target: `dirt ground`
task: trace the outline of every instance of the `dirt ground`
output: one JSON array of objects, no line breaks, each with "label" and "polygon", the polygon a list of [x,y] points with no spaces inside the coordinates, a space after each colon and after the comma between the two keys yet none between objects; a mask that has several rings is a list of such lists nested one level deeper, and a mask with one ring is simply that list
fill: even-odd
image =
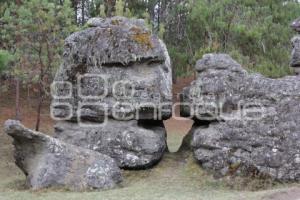
[{"label": "dirt ground", "polygon": [[[40,191],[31,191],[25,187],[25,175],[14,165],[12,140],[3,132],[3,123],[10,118],[14,118],[15,107],[14,106],[14,92],[10,91],[5,93],[0,93],[0,200],[11,200],[18,199],[22,200],[43,199],[72,199],[85,200],[92,199],[141,200],[145,199],[180,200],[236,200],[300,200],[300,185],[285,185],[279,184],[267,186],[267,190],[253,191],[253,187],[260,183],[243,180],[228,184],[229,180],[215,180],[209,173],[202,170],[200,166],[196,163],[191,154],[169,153],[165,155],[163,159],[158,165],[151,169],[142,171],[123,171],[124,182],[121,188],[108,191],[79,193],[62,190],[56,190],[52,189]],[[187,134],[193,123],[192,121],[184,119],[179,120],[171,119],[165,122],[168,134],[168,144],[171,152],[176,152],[180,145],[183,137]],[[36,117],[36,108],[35,99],[27,99],[27,92],[22,93],[21,109],[22,123],[30,128],[34,128]],[[53,131],[53,122],[49,115],[49,104],[45,103],[42,113],[41,127],[41,131],[51,135]],[[178,84],[174,84],[174,102],[178,101],[177,94],[194,79],[193,77],[178,79]],[[175,110],[178,117],[179,111]]]}]

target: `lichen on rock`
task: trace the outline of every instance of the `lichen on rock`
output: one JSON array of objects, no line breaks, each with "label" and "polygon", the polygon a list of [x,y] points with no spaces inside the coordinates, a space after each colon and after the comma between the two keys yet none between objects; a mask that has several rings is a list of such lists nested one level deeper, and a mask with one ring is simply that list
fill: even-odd
[{"label": "lichen on rock", "polygon": [[[52,99],[52,114],[59,121],[56,126],[56,137],[66,142],[106,154],[115,159],[120,167],[127,169],[142,169],[151,167],[161,159],[167,148],[166,141],[166,132],[162,121],[168,119],[172,116],[172,71],[171,64],[167,49],[163,41],[149,31],[143,20],[120,17],[105,18],[93,18],[88,21],[88,28],[70,35],[66,40],[63,61],[55,77],[53,85],[70,85],[61,88],[60,94],[71,94],[63,96],[57,95]],[[92,127],[84,128],[85,124],[92,125]]]},{"label": "lichen on rock", "polygon": [[250,176],[254,174],[272,178],[281,181],[300,181],[300,164],[299,160],[300,148],[300,76],[289,76],[278,79],[273,79],[267,78],[259,74],[250,74],[228,55],[222,54],[208,54],[198,61],[196,67],[198,74],[197,79],[188,87],[184,89],[181,97],[183,104],[181,108],[182,115],[187,116],[192,116],[196,122],[184,142],[185,148],[190,148],[193,152],[195,157],[205,169],[212,170],[217,176],[236,175],[245,175]]}]

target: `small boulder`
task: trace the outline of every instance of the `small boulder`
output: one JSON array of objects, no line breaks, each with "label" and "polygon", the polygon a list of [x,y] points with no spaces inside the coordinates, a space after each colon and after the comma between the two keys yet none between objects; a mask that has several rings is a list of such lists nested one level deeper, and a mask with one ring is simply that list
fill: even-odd
[{"label": "small boulder", "polygon": [[300,18],[298,18],[292,22],[291,25],[290,25],[293,30],[299,33],[300,33]]},{"label": "small boulder", "polygon": [[294,70],[295,68],[296,73],[299,74],[300,70],[300,36],[298,35],[294,37],[293,37],[291,41],[292,43],[292,47],[291,60],[290,65]]}]

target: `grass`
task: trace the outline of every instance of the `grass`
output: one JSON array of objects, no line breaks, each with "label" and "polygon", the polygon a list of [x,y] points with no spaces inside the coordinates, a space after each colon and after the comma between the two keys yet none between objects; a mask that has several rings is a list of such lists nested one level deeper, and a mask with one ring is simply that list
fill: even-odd
[{"label": "grass", "polygon": [[148,171],[128,171],[124,173],[125,182],[123,183],[123,187],[109,191],[80,193],[57,190],[32,191],[24,189],[24,176],[14,176],[0,181],[0,199],[6,200],[11,199],[29,200],[30,199],[52,199],[70,199],[74,200],[97,199],[125,199],[123,200],[163,199],[169,200],[170,199],[200,199],[216,199],[224,200],[229,199],[240,199],[241,196],[253,199],[256,199],[263,194],[261,193],[241,192],[228,190],[212,179],[203,174],[203,171],[198,167],[189,169],[189,165],[182,163],[178,165],[175,161],[173,154],[168,154],[162,163],[153,169]]}]

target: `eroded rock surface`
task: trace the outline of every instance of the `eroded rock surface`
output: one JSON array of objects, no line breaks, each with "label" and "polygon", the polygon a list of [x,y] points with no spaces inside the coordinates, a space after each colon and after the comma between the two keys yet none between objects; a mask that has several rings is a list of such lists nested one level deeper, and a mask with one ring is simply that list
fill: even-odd
[{"label": "eroded rock surface", "polygon": [[292,45],[292,52],[290,65],[294,70],[296,74],[300,74],[300,34],[299,36],[300,30],[300,17],[292,22],[291,27],[294,31],[298,32],[298,35],[294,36],[291,41]]},{"label": "eroded rock surface", "polygon": [[300,36],[298,35],[294,37],[293,36],[291,43],[292,41],[292,52],[290,66],[295,70],[296,74],[300,74]]},{"label": "eroded rock surface", "polygon": [[[94,18],[88,22],[89,28],[73,34],[66,39],[64,52],[63,63],[57,73],[54,81],[58,89],[57,96],[53,101],[53,115],[59,118],[69,116],[73,121],[77,119],[79,110],[82,119],[97,121],[103,121],[103,118],[107,116],[119,120],[142,120],[146,119],[151,120],[161,120],[170,118],[172,114],[171,108],[172,104],[172,72],[170,60],[165,44],[156,36],[151,33],[146,27],[143,20],[129,19],[122,17],[115,17],[106,19]],[[67,106],[62,104],[67,104],[72,106]],[[160,113],[159,117],[156,113]],[[68,83],[69,85],[61,83]]]},{"label": "eroded rock surface", "polygon": [[247,175],[254,175],[258,174],[270,177],[277,180],[286,181],[300,181],[300,76],[290,76],[278,79],[270,79],[258,74],[250,74],[243,69],[240,65],[229,56],[224,54],[210,54],[204,56],[202,60],[198,61],[196,68],[198,72],[197,80],[192,83],[190,87],[184,89],[182,96],[183,103],[190,104],[190,107],[186,105],[182,106],[181,111],[184,116],[191,116],[196,120],[192,130],[186,138],[184,144],[189,146],[193,150],[195,157],[205,169],[213,170],[218,175],[230,175],[234,174]]},{"label": "eroded rock surface", "polygon": [[105,189],[116,187],[122,180],[121,172],[117,164],[113,159],[106,155],[101,154],[97,152],[88,150],[65,143],[39,132],[36,132],[26,128],[18,121],[8,120],[5,124],[5,132],[14,139],[15,153],[15,158],[17,166],[23,171],[27,178],[27,184],[34,189],[41,189],[51,187],[62,187],[74,190]]},{"label": "eroded rock surface", "polygon": [[290,27],[295,31],[299,33],[300,33],[300,18],[295,19],[291,24]]},{"label": "eroded rock surface", "polygon": [[103,153],[112,157],[117,161],[119,166],[125,168],[144,168],[149,167],[157,163],[162,157],[167,148],[166,141],[166,132],[162,122],[155,122],[139,123],[134,120],[125,122],[121,121],[110,120],[101,127],[94,123],[89,127],[80,127],[77,123],[69,122],[61,122],[56,124],[55,129],[57,137],[66,142],[72,144],[86,148]]},{"label": "eroded rock surface", "polygon": [[[166,149],[166,135],[162,120],[170,118],[172,114],[172,73],[170,59],[165,44],[148,30],[143,20],[137,19],[129,19],[122,17],[105,18],[91,18],[87,24],[89,28],[71,35],[66,39],[63,62],[55,77],[53,88],[52,114],[59,122],[56,127],[56,137],[66,142],[101,152],[115,158],[121,168],[144,168],[152,166],[161,159]],[[92,123],[92,127],[85,127]]]}]

